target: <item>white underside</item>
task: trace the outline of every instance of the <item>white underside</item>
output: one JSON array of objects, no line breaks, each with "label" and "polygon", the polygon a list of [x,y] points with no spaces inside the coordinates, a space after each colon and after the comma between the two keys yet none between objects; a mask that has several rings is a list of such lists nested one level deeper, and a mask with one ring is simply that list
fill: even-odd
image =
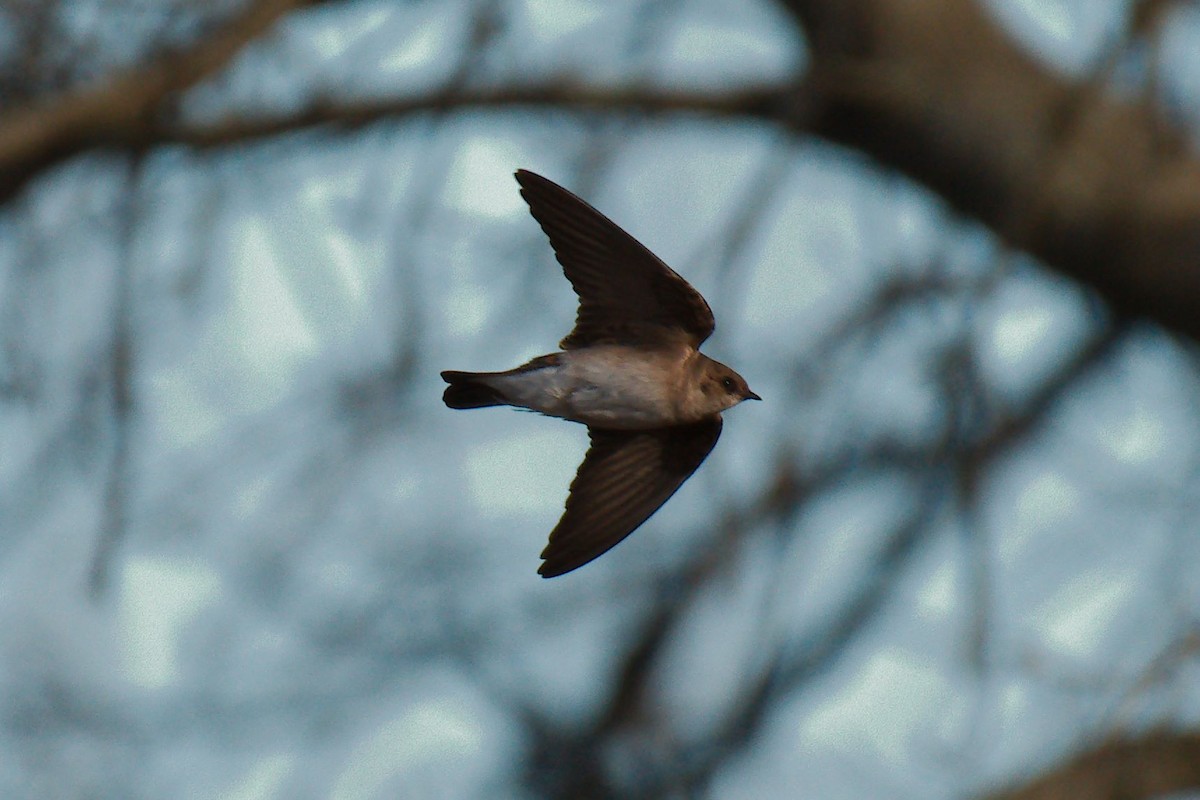
[{"label": "white underside", "polygon": [[672,402],[661,364],[637,359],[574,357],[577,353],[562,353],[561,364],[519,374],[493,378],[489,381],[514,404],[549,415],[610,429],[640,429],[664,427],[678,422],[676,404]]}]

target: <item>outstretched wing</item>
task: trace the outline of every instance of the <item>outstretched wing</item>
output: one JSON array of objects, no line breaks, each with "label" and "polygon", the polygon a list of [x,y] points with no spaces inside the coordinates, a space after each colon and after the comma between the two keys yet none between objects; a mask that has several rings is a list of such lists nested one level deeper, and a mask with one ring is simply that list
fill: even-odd
[{"label": "outstretched wing", "polygon": [[600,556],[628,536],[666,502],[703,461],[714,446],[723,427],[720,416],[696,424],[649,431],[618,431],[589,428],[591,446],[572,483],[565,511],[541,556],[543,561],[538,573],[548,578],[569,572]]},{"label": "outstretched wing", "polygon": [[640,344],[682,340],[697,348],[714,330],[714,317],[703,296],[647,248],[582,199],[548,179],[526,170],[518,170],[515,175],[532,215],[540,223],[580,301],[575,327],[559,346],[568,349],[603,343]]}]

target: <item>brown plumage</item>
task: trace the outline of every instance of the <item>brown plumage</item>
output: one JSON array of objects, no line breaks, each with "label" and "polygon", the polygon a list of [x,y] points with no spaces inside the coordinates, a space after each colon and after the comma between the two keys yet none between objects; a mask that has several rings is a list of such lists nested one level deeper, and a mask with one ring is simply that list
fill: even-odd
[{"label": "brown plumage", "polygon": [[441,375],[449,384],[442,398],[449,407],[458,409],[513,405],[588,424],[591,445],[571,485],[565,512],[548,539],[539,573],[548,578],[574,570],[615,546],[653,514],[701,464],[716,443],[722,428],[721,412],[746,399],[760,399],[735,371],[697,351],[716,326],[708,303],[686,281],[625,231],[577,196],[545,178],[523,169],[515,174],[532,215],[540,223],[580,301],[575,327],[560,343],[562,352],[541,356],[511,371],[484,373],[445,371]]},{"label": "brown plumage", "polygon": [[715,327],[714,315],[704,298],[688,283],[648,249],[581,198],[543,177],[523,169],[515,173],[524,199],[550,241],[565,274],[580,300],[575,327],[559,344],[564,350],[599,344],[627,344],[642,346],[655,339],[674,340],[681,335],[693,350],[711,335]]}]

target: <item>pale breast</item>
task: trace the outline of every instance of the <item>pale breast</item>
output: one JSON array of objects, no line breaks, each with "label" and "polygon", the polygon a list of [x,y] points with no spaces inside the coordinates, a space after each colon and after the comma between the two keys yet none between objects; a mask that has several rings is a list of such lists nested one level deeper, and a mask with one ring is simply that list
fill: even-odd
[{"label": "pale breast", "polygon": [[685,353],[650,351],[618,346],[598,346],[559,353],[551,364],[532,370],[520,370],[490,378],[490,382],[499,389],[510,403],[549,415],[610,429],[640,429],[665,427],[679,422],[680,392]]},{"label": "pale breast", "polygon": [[672,424],[677,421],[674,391],[678,385],[678,360],[657,352],[648,353],[630,348],[614,347],[588,348],[569,352],[564,372],[565,384],[561,405],[555,415],[596,426],[619,429],[655,428]]}]

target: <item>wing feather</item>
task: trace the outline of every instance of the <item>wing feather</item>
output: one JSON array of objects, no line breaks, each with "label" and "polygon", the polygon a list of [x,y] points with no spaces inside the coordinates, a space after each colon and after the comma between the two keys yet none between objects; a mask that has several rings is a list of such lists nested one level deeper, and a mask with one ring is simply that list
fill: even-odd
[{"label": "wing feather", "polygon": [[565,511],[541,556],[544,561],[538,572],[547,578],[560,575],[582,566],[618,544],[661,507],[700,465],[715,445],[722,427],[721,418],[716,417],[695,424],[651,431],[618,431],[589,428],[591,446],[572,483]]},{"label": "wing feather", "polygon": [[548,179],[523,169],[515,175],[530,211],[545,232],[580,301],[575,327],[559,346],[568,349],[604,343],[639,344],[680,339],[697,348],[715,328],[714,316],[703,296],[646,247],[582,199]]}]

